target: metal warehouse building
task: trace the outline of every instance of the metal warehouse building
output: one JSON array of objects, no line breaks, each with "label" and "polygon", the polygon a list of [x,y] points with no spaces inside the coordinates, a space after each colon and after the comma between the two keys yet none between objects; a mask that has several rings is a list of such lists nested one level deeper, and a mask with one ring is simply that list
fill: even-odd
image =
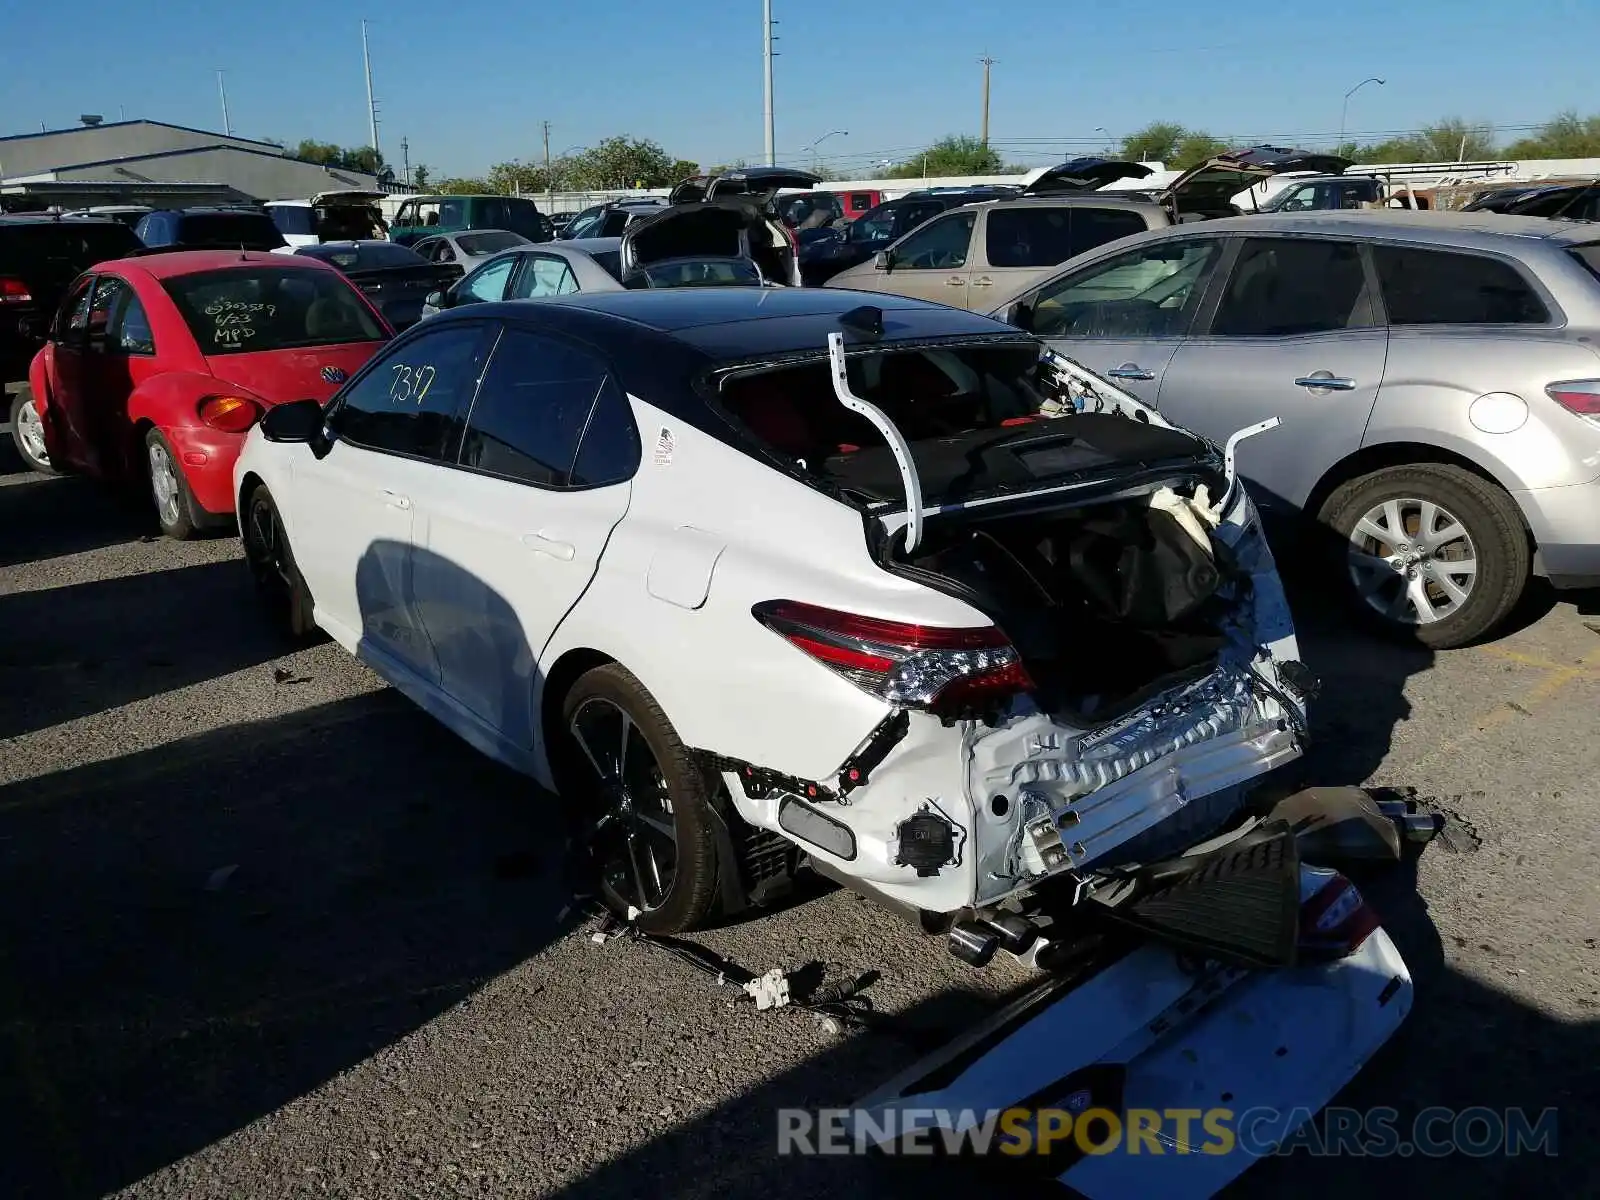
[{"label": "metal warehouse building", "polygon": [[203,203],[232,203],[308,197],[320,191],[347,188],[373,189],[378,185],[373,176],[295,159],[275,144],[147,120],[134,120],[0,138],[0,197],[9,205],[59,204],[68,207],[137,202],[154,206]]}]

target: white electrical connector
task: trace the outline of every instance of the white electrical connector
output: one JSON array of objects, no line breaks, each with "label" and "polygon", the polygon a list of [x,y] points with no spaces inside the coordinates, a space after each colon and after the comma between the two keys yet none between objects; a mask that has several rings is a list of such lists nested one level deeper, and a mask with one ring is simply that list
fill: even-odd
[{"label": "white electrical connector", "polygon": [[775,968],[743,985],[743,990],[754,999],[757,1009],[762,1011],[787,1005],[790,999],[789,982],[782,969]]}]

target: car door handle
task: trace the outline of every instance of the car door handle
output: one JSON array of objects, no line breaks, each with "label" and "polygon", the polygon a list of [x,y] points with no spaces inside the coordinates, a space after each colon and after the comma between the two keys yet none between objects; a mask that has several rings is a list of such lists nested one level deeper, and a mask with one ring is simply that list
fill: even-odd
[{"label": "car door handle", "polygon": [[972,286],[979,287],[988,287],[993,286],[993,280],[989,277],[980,277],[972,280]]},{"label": "car door handle", "polygon": [[383,490],[381,494],[387,506],[402,510],[410,510],[411,506],[410,498],[400,493],[389,490]]},{"label": "car door handle", "polygon": [[1346,391],[1353,390],[1356,386],[1356,381],[1348,378],[1334,377],[1329,372],[1317,372],[1309,376],[1295,379],[1296,385],[1313,390]]},{"label": "car door handle", "polygon": [[1125,363],[1120,366],[1107,371],[1106,374],[1109,378],[1147,381],[1154,379],[1154,373],[1134,363]]},{"label": "car door handle", "polygon": [[963,286],[968,282],[965,276],[954,276],[947,279],[947,285],[952,286]]},{"label": "car door handle", "polygon": [[575,548],[572,544],[549,538],[541,533],[524,534],[521,540],[523,545],[534,552],[545,554],[560,561],[571,561],[575,555]]}]

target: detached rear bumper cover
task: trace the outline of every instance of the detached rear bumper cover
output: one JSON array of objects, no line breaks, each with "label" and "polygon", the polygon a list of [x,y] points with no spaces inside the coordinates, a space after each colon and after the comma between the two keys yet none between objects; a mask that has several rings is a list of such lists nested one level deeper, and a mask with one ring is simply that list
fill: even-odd
[{"label": "detached rear bumper cover", "polygon": [[1394,1033],[1410,1010],[1413,993],[1409,972],[1391,940],[1380,928],[1350,956],[1332,963],[1275,971],[1228,971],[1201,977],[1186,973],[1170,950],[1146,945],[1063,996],[1016,1005],[918,1064],[858,1104],[865,1128],[900,1130],[912,1121],[937,1128],[964,1129],[1029,1097],[1050,1096],[1039,1105],[1067,1106],[1068,1077],[1096,1064],[1124,1065],[1123,1110],[1227,1110],[1231,1144],[1207,1136],[1197,1118],[1190,1128],[1188,1151],[1179,1151],[1171,1120],[1160,1125],[1161,1154],[1146,1144],[1130,1154],[1125,1137],[1108,1152],[1078,1159],[1059,1176],[1062,1182],[1088,1197],[1162,1196],[1166,1200],[1210,1196],[1278,1145],[1332,1098]]}]

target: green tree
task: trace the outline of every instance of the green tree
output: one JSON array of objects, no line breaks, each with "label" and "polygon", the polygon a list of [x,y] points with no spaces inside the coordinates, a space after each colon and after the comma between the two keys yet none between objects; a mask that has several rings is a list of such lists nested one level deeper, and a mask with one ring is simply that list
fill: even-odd
[{"label": "green tree", "polygon": [[531,194],[545,191],[549,179],[542,165],[536,165],[515,160],[493,165],[488,173],[487,182],[491,191],[498,194],[510,194],[514,193]]},{"label": "green tree", "polygon": [[432,190],[438,194],[492,194],[492,189],[486,180],[478,178],[461,178],[453,177],[440,180]]},{"label": "green tree", "polygon": [[592,148],[572,157],[564,176],[565,187],[578,190],[598,190],[661,187],[676,181],[672,177],[676,162],[654,141],[619,135],[605,139]]},{"label": "green tree", "polygon": [[385,164],[380,153],[373,148],[368,146],[345,148],[341,153],[339,160],[334,164],[345,169],[371,175],[377,175]]},{"label": "green tree", "polygon": [[1375,163],[1434,162],[1494,159],[1500,154],[1491,126],[1479,123],[1470,123],[1460,118],[1447,118],[1426,127],[1417,133],[1389,139],[1373,146],[1362,148],[1356,157],[1359,162]]},{"label": "green tree", "polygon": [[1182,125],[1172,122],[1157,121],[1125,137],[1122,142],[1121,151],[1123,158],[1135,161],[1145,160],[1166,162],[1175,159],[1179,144],[1190,133]]},{"label": "green tree", "polygon": [[670,182],[674,184],[684,179],[700,174],[700,165],[696,162],[679,159],[673,162],[669,168]]},{"label": "green tree", "polygon": [[1178,142],[1170,161],[1164,160],[1169,167],[1182,170],[1195,166],[1228,150],[1228,144],[1205,132],[1189,130],[1185,132]]},{"label": "green tree", "polygon": [[431,168],[424,164],[420,163],[414,167],[412,185],[416,190],[420,191],[426,188],[427,182],[431,174]]},{"label": "green tree", "polygon": [[1600,114],[1582,118],[1574,110],[1567,110],[1541,126],[1534,135],[1520,139],[1503,149],[1503,156],[1508,159],[1567,158],[1600,157]]},{"label": "green tree", "polygon": [[310,162],[333,166],[342,165],[344,151],[342,147],[332,143],[319,142],[313,139],[304,139],[288,152],[290,156]]},{"label": "green tree", "polygon": [[892,168],[887,174],[887,178],[954,177],[997,174],[1000,170],[1003,161],[998,153],[975,137],[964,135],[950,135],[933,144],[923,151]]}]

